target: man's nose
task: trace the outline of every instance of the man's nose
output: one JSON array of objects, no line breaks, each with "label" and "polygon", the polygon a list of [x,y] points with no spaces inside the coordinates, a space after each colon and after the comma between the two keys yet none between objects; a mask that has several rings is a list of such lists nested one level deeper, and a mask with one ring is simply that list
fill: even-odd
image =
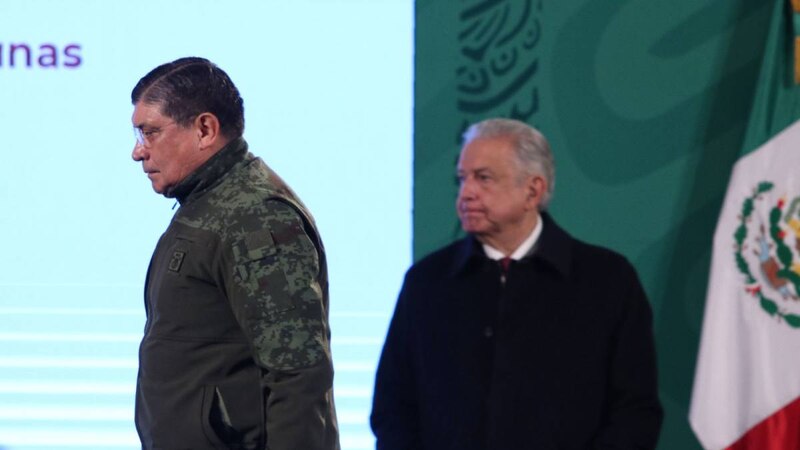
[{"label": "man's nose", "polygon": [[475,194],[475,182],[470,177],[466,177],[461,180],[458,193],[459,198],[464,199],[469,198],[473,198]]},{"label": "man's nose", "polygon": [[137,162],[146,159],[147,155],[147,149],[142,145],[141,145],[137,142],[134,146],[132,153],[132,159]]}]

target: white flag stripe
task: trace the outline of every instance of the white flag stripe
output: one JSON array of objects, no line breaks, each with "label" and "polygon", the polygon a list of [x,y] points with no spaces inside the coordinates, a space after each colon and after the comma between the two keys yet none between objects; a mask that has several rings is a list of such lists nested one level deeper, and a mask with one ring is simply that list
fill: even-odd
[{"label": "white flag stripe", "polygon": [[[783,407],[800,395],[800,358],[800,331],[778,317],[794,304],[781,292],[773,288],[762,271],[759,256],[774,250],[765,239],[757,240],[761,234],[768,236],[770,212],[782,201],[800,197],[800,122],[796,122],[755,151],[740,159],[735,166],[714,237],[714,245],[703,327],[690,412],[690,423],[705,449],[722,449],[734,443],[748,430]],[[743,223],[742,211],[747,198],[753,198],[755,188],[764,181],[775,183],[774,187],[754,201],[751,217],[743,222],[749,233],[741,256],[758,282],[749,287],[736,259],[735,236]],[[756,292],[756,287],[768,298],[777,301],[779,314],[771,315],[765,311]]]}]

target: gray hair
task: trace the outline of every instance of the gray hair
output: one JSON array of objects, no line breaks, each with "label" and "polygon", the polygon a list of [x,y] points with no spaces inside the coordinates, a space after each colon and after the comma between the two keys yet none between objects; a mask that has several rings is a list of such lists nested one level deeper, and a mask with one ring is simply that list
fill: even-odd
[{"label": "gray hair", "polygon": [[485,120],[471,125],[463,134],[463,146],[479,138],[489,138],[506,137],[512,139],[516,156],[519,166],[521,176],[539,175],[545,179],[547,187],[543,195],[539,206],[539,210],[545,210],[553,194],[555,182],[555,162],[547,139],[535,128],[521,121],[511,119],[496,118]]}]

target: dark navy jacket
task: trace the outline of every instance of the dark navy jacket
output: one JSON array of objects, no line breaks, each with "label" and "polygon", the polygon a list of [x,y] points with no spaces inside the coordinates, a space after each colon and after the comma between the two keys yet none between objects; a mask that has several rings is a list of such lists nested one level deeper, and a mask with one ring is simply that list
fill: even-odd
[{"label": "dark navy jacket", "polygon": [[387,336],[377,373],[371,422],[379,450],[444,450],[655,449],[663,413],[657,394],[656,367],[651,310],[634,269],[620,254],[573,239],[546,214],[542,214],[544,229],[531,255],[511,264],[505,285],[500,280],[500,265],[486,257],[479,243],[470,236],[425,257],[408,271]]}]

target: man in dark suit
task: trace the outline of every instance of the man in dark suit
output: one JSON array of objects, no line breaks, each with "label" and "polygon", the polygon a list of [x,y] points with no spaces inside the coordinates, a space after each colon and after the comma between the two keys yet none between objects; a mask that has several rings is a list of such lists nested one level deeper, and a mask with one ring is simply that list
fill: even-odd
[{"label": "man in dark suit", "polygon": [[460,186],[456,208],[467,237],[437,251],[415,264],[407,273],[385,343],[377,373],[371,422],[379,450],[444,450],[655,449],[663,414],[657,394],[656,369],[651,310],[634,268],[624,257],[612,251],[576,240],[559,227],[545,211],[554,187],[554,162],[546,139],[532,127],[514,120],[492,119],[474,125],[466,131],[457,170]]}]

